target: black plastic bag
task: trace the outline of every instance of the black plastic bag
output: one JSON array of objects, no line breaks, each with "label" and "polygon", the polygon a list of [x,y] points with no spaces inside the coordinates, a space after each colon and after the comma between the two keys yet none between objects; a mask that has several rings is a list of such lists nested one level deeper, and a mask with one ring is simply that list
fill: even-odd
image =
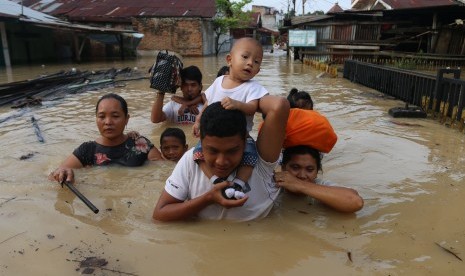
[{"label": "black plastic bag", "polygon": [[178,87],[180,87],[181,83],[180,71],[182,70],[183,66],[182,62],[176,55],[168,53],[166,49],[165,51],[160,51],[157,56],[156,61],[150,70],[151,74],[150,83],[151,83],[150,87],[155,89],[161,92],[175,93]]}]

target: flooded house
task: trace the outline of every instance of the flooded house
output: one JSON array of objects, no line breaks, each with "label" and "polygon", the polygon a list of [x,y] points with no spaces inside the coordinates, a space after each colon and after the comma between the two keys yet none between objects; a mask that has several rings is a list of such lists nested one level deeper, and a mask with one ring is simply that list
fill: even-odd
[{"label": "flooded house", "polygon": [[[261,6],[254,6],[250,15],[250,21],[248,25],[244,27],[231,29],[230,32],[233,39],[238,39],[244,37],[251,37],[255,38],[261,42],[265,49],[270,48],[279,35],[277,28],[277,12],[273,8]],[[266,27],[264,24],[263,18],[266,18]]]},{"label": "flooded house", "polygon": [[[0,66],[10,66],[13,64],[18,64],[44,62],[55,62],[80,61],[82,56],[86,56],[89,48],[84,46],[91,41],[91,36],[111,37],[133,37],[135,31],[104,27],[97,27],[79,24],[74,24],[7,0],[0,0],[0,30],[2,51],[0,53]],[[122,39],[117,45],[124,45]]]},{"label": "flooded house", "polygon": [[137,55],[154,55],[156,50],[166,49],[177,52],[185,56],[201,56],[215,54],[214,29],[212,21],[217,12],[215,0],[201,0],[197,1],[183,0],[170,2],[162,0],[140,0],[134,1],[118,0],[104,1],[82,0],[28,0],[27,5],[32,8],[66,20],[70,22],[95,26],[102,26],[130,30],[142,34],[140,41],[137,46]]},{"label": "flooded house", "polygon": [[354,0],[352,4],[352,9],[341,11],[340,7],[334,7],[326,15],[314,15],[293,17],[288,30],[299,30],[301,34],[306,34],[314,39],[315,43],[311,45],[300,44],[294,45],[290,42],[291,49],[298,59],[317,60],[332,63],[341,63],[348,59],[363,60],[373,62],[412,62],[420,64],[436,66],[457,66],[465,64],[465,27],[463,23],[465,19],[465,1],[439,0],[434,1],[422,0],[408,1],[390,0],[378,1],[374,0],[370,1]]}]

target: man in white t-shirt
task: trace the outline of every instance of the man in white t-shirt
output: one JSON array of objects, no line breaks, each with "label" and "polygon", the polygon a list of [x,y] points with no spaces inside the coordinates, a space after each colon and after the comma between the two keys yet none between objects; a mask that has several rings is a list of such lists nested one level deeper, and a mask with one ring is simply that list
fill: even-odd
[{"label": "man in white t-shirt", "polygon": [[153,216],[155,220],[166,221],[181,220],[196,216],[207,219],[227,219],[241,221],[263,218],[269,213],[280,191],[273,180],[273,172],[277,165],[284,137],[286,124],[289,112],[289,103],[285,98],[274,96],[265,96],[259,100],[259,110],[267,116],[258,135],[256,144],[259,156],[259,160],[253,171],[249,184],[251,189],[243,199],[227,199],[224,195],[224,190],[231,185],[243,155],[247,133],[245,116],[241,111],[224,109],[219,102],[211,104],[205,109],[201,119],[200,128],[200,137],[203,150],[204,160],[197,163],[193,160],[193,150],[186,152],[176,166],[173,172],[166,182],[165,187],[154,209]]},{"label": "man in white t-shirt", "polygon": [[151,121],[154,123],[159,123],[165,121],[181,124],[195,124],[196,116],[203,107],[202,100],[200,94],[202,90],[202,74],[199,68],[195,66],[190,66],[181,70],[181,89],[183,96],[173,96],[169,102],[163,105],[165,92],[157,91],[157,95],[151,111]]}]

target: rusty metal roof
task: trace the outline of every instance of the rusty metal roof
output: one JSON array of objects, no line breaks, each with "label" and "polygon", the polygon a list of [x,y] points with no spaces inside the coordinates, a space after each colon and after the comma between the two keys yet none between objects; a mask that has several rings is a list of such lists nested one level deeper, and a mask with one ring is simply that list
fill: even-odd
[{"label": "rusty metal roof", "polygon": [[87,21],[130,21],[130,17],[193,17],[212,18],[216,13],[216,9],[215,0],[97,0],[26,0],[31,7],[40,11],[47,10],[47,13],[57,16],[62,16],[66,17],[70,20]]},{"label": "rusty metal roof", "polygon": [[370,0],[357,0],[352,2],[352,8],[355,10],[362,8],[367,8],[373,10],[382,10],[411,9],[426,8],[446,6],[463,6],[465,3],[465,1],[461,0],[384,0],[380,1]]},{"label": "rusty metal roof", "polygon": [[126,30],[114,28],[94,27],[86,25],[76,24],[71,23],[41,12],[32,9],[27,7],[23,7],[19,4],[12,1],[4,0],[0,0],[0,19],[8,19],[6,20],[14,19],[16,21],[43,27],[59,29],[66,29],[78,31],[82,31],[92,33],[136,33],[131,30]]},{"label": "rusty metal roof", "polygon": [[327,13],[327,14],[334,13],[343,12],[343,9],[339,6],[340,5],[336,2],[333,6]]},{"label": "rusty metal roof", "polygon": [[384,4],[385,3],[393,9],[400,9],[421,8],[432,7],[447,6],[451,6],[460,5],[460,1],[454,0],[383,0]]}]

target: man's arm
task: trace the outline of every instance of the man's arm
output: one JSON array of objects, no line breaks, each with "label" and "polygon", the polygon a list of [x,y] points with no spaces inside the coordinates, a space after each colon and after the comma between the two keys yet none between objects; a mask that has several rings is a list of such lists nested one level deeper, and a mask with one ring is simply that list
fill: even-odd
[{"label": "man's arm", "polygon": [[285,136],[285,130],[289,113],[289,103],[287,99],[282,97],[266,95],[259,100],[259,109],[266,117],[258,135],[256,144],[257,146],[258,152],[262,159],[268,162],[275,162],[279,157]]},{"label": "man's arm", "polygon": [[324,204],[340,212],[351,213],[358,211],[363,207],[364,201],[354,189],[335,186],[327,186],[301,180],[288,172],[284,171],[275,173],[275,180],[278,186],[282,187],[291,192],[307,195],[318,200]]},{"label": "man's arm", "polygon": [[163,110],[164,93],[157,93],[157,95],[154,103],[152,107],[151,114],[151,121],[154,123],[158,123],[162,122],[166,120],[166,116],[163,111],[162,108]]},{"label": "man's arm", "polygon": [[164,190],[163,191],[155,207],[153,214],[153,219],[160,221],[171,221],[187,219],[197,214],[206,207],[212,204],[219,204],[226,208],[238,207],[243,205],[249,197],[238,200],[232,200],[226,199],[221,195],[221,190],[229,185],[230,183],[225,181],[217,184],[208,192],[191,200],[183,201],[176,199]]}]

